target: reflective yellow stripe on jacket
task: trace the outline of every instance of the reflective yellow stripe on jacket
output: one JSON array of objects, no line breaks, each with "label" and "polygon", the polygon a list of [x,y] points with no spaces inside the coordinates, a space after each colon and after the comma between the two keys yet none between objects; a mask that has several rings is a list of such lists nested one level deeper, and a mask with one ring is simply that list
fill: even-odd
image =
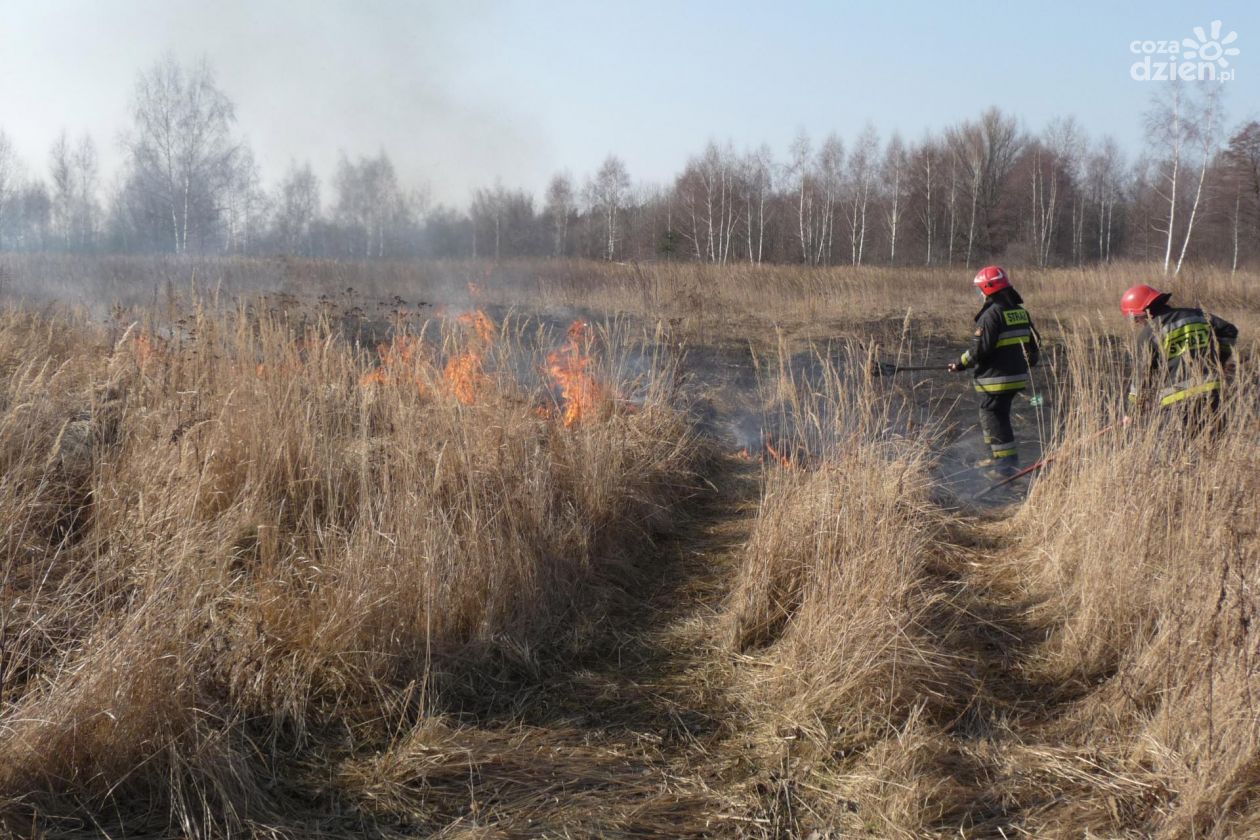
[{"label": "reflective yellow stripe on jacket", "polygon": [[1188,380],[1159,391],[1160,406],[1168,406],[1186,399],[1219,390],[1222,383],[1218,380],[1211,380],[1195,384]]},{"label": "reflective yellow stripe on jacket", "polygon": [[[1032,340],[1031,320],[1027,310],[1020,308],[1013,308],[1002,312],[1003,325],[993,346],[994,350],[1006,347],[1027,344]],[[975,383],[975,390],[985,392],[997,392],[1019,390],[1026,386],[1028,374],[1020,374],[1017,382],[1011,377],[992,377],[978,378]],[[963,353],[960,358],[961,365],[965,368],[972,366],[974,360],[969,350]]]},{"label": "reflective yellow stripe on jacket", "polygon": [[1031,330],[1027,328],[1019,329],[1004,330],[998,335],[1000,336],[995,345],[996,349],[1007,346],[1027,344],[1030,340],[1031,336]]},{"label": "reflective yellow stripe on jacket", "polygon": [[989,393],[998,393],[1018,391],[1023,390],[1028,384],[1028,375],[1024,373],[1014,375],[976,378],[974,382],[976,392]]}]

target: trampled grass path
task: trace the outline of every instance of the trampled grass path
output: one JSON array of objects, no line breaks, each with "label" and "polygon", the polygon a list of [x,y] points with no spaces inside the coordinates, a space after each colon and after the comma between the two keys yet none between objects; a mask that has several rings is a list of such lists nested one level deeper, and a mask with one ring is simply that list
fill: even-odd
[{"label": "trampled grass path", "polygon": [[711,486],[647,566],[640,569],[596,628],[597,641],[579,660],[535,661],[533,674],[516,674],[500,695],[490,690],[463,714],[429,726],[434,748],[414,789],[394,796],[373,821],[373,828],[388,834],[409,802],[419,823],[404,820],[393,829],[411,836],[419,827],[443,837],[654,837],[838,838],[852,836],[924,836],[984,838],[1033,837],[1028,820],[1081,784],[1117,784],[1082,748],[1063,743],[1055,726],[1058,715],[1084,687],[1041,684],[1028,677],[1024,664],[1044,630],[1028,617],[1031,606],[992,572],[1009,548],[1000,517],[960,520],[951,528],[931,574],[942,595],[937,614],[926,617],[973,680],[977,691],[933,737],[913,745],[923,795],[916,811],[931,815],[927,825],[904,826],[888,821],[896,812],[867,795],[856,795],[846,814],[823,817],[808,794],[823,772],[828,779],[862,778],[866,792],[883,768],[861,755],[797,765],[790,733],[770,749],[747,736],[756,726],[731,689],[739,658],[721,636],[719,613],[756,513],[758,467],[732,458],[710,478]]}]

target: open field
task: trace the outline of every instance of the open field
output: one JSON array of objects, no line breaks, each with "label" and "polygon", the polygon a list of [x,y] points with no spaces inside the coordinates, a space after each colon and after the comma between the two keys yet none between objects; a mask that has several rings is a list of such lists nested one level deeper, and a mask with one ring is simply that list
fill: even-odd
[{"label": "open field", "polygon": [[1247,837],[1259,833],[1260,476],[1260,277],[1190,267],[1172,288],[1240,326],[1240,365],[1219,432],[1193,438],[1157,421],[1100,435],[1121,416],[1129,358],[1116,303],[1124,287],[1156,276],[1148,266],[1013,272],[1048,345],[1035,384],[1047,407],[1016,409],[1023,450],[1065,453],[1035,481],[977,502],[967,461],[980,451],[969,384],[944,372],[870,377],[878,360],[943,364],[964,347],[975,303],[966,269],[814,269],[562,263],[364,263],[7,257],[0,259],[0,608],[0,830],[12,836],[745,837]]}]

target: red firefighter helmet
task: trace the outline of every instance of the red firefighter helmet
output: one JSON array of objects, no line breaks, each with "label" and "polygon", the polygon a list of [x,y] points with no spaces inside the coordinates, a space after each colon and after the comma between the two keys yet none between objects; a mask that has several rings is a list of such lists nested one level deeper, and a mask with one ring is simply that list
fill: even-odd
[{"label": "red firefighter helmet", "polygon": [[1171,297],[1171,293],[1162,292],[1147,284],[1139,284],[1131,287],[1123,294],[1120,304],[1121,311],[1125,315],[1131,317],[1143,316],[1151,306],[1167,301]]},{"label": "red firefighter helmet", "polygon": [[973,281],[973,285],[984,293],[986,297],[1004,289],[1011,288],[1009,276],[1005,270],[999,266],[991,265],[983,268],[977,273]]}]

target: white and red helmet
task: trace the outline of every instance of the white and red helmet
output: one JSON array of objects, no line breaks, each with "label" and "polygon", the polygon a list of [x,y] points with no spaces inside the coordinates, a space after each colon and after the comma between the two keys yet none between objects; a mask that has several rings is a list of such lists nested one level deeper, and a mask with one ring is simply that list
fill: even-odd
[{"label": "white and red helmet", "polygon": [[973,285],[987,297],[1001,290],[1011,288],[1011,284],[1008,273],[999,266],[991,265],[983,268],[974,276]]}]

